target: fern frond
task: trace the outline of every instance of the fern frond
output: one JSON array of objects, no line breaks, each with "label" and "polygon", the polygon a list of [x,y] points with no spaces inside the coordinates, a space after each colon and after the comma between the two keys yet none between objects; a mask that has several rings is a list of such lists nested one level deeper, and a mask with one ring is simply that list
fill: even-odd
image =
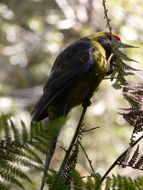
[{"label": "fern frond", "polygon": [[0,169],[0,176],[9,182],[10,182],[14,184],[15,184],[25,190],[24,185],[23,187],[22,183],[18,182],[20,181],[18,180],[12,175],[7,173],[3,170]]},{"label": "fern frond", "polygon": [[[40,145],[38,141],[38,143],[36,142],[32,142],[31,145],[34,149],[44,154],[46,154],[48,146],[48,142],[47,141],[47,145],[45,148],[45,143],[41,142],[40,141]],[[38,139],[40,138],[35,138]],[[37,156],[38,156],[38,155],[37,154]]]},{"label": "fern frond", "polygon": [[138,145],[133,155],[129,161],[128,164],[129,166],[133,167],[133,166],[136,162],[138,158],[139,154],[139,145]]},{"label": "fern frond", "polygon": [[113,51],[115,55],[116,56],[118,61],[120,61],[121,64],[123,61],[131,61],[136,62],[136,61],[130,58],[124,53],[118,49],[114,47],[116,47],[117,46],[113,47]]},{"label": "fern frond", "polygon": [[15,125],[11,119],[9,119],[10,123],[10,126],[12,130],[14,137],[15,142],[20,142],[20,132]]},{"label": "fern frond", "polygon": [[128,101],[131,106],[136,108],[140,106],[140,104],[141,98],[140,100],[141,97],[139,95],[128,92],[124,92],[122,93],[124,97],[127,101]]},{"label": "fern frond", "polygon": [[5,133],[4,137],[5,139],[7,144],[11,143],[11,141],[12,141],[10,128],[7,122],[7,120],[5,120],[5,128],[4,133]]},{"label": "fern frond", "polygon": [[128,44],[126,44],[120,41],[119,44],[119,48],[139,48]]},{"label": "fern frond", "polygon": [[143,185],[143,177],[138,177],[135,179],[136,187],[139,187],[137,188],[141,189]]},{"label": "fern frond", "polygon": [[2,181],[0,181],[0,190],[9,190],[9,188],[8,187],[4,185]]},{"label": "fern frond", "polygon": [[30,178],[19,168],[17,166],[11,165],[13,164],[6,161],[2,160],[4,161],[1,161],[0,166],[1,167],[0,170],[2,171],[6,171],[7,174],[11,174],[12,176],[16,176],[20,178],[24,179],[30,182],[31,182]]},{"label": "fern frond", "polygon": [[[86,189],[95,189],[96,190],[95,187],[95,180],[94,182],[93,178],[89,177],[87,177],[87,181],[85,185],[86,187]],[[97,181],[96,180],[96,182],[97,182]]]},{"label": "fern frond", "polygon": [[[130,70],[133,71],[139,71],[139,70],[134,68],[128,64],[124,62],[122,62],[119,64],[121,65],[119,66],[123,68],[125,72],[129,70],[130,72]],[[134,75],[134,73],[130,73],[133,75]]]},{"label": "fern frond", "polygon": [[29,134],[25,124],[21,119],[22,132],[22,142],[28,142],[29,140]]},{"label": "fern frond", "polygon": [[77,158],[79,150],[79,141],[77,140],[76,144],[75,144],[71,154],[67,160],[61,172],[60,171],[60,175],[64,178],[65,184],[70,184],[72,173],[75,167],[77,162]]},{"label": "fern frond", "polygon": [[94,176],[95,188],[95,190],[101,190],[102,189],[101,186],[99,186],[101,179],[102,178],[100,174],[98,173],[97,172]]},{"label": "fern frond", "polygon": [[21,151],[21,155],[25,157],[26,158],[27,158],[32,161],[37,162],[35,163],[42,164],[43,163],[39,155],[38,154],[37,152],[36,154],[36,150],[35,150],[30,146],[27,144],[25,144],[24,149],[26,149]]},{"label": "fern frond", "polygon": [[106,180],[106,190],[110,189],[112,182],[111,178],[109,177],[107,177]]},{"label": "fern frond", "polygon": [[50,124],[48,129],[42,125],[41,124],[35,125],[31,124],[30,129],[30,131],[27,127],[23,121],[21,121],[21,127],[19,128],[16,123],[6,116],[2,115],[2,118],[0,114],[1,133],[4,134],[0,140],[0,175],[3,180],[3,186],[6,190],[7,186],[7,182],[13,183],[20,187],[24,189],[23,184],[21,184],[20,180],[22,179],[31,182],[30,178],[28,176],[21,168],[21,166],[37,169],[35,170],[44,172],[44,165],[40,155],[39,156],[39,152],[46,154],[47,154],[47,145],[51,138],[51,135],[55,134],[57,130],[59,130],[61,125],[64,124],[67,119],[68,118],[60,119]]},{"label": "fern frond", "polygon": [[20,155],[21,156],[13,154],[9,153],[10,154],[6,155],[7,160],[13,163],[15,163],[21,166],[27,167],[30,168],[34,168],[38,170],[41,170],[41,165],[37,163],[32,160],[31,159],[31,163],[27,158],[25,158]]},{"label": "fern frond", "polygon": [[[143,155],[142,155],[136,163],[135,166],[136,169],[141,169],[143,170]],[[142,168],[141,168],[141,167],[142,167]]]},{"label": "fern frond", "polygon": [[74,190],[82,190],[83,188],[83,184],[84,184],[81,177],[79,172],[78,171],[74,169],[72,173],[72,182],[73,186],[72,184]]},{"label": "fern frond", "polygon": [[64,190],[68,190],[64,180],[62,176],[60,175],[59,174],[59,173],[53,170],[51,170],[51,174],[48,175],[47,178],[46,182],[49,186],[49,190],[60,190],[58,189]]}]

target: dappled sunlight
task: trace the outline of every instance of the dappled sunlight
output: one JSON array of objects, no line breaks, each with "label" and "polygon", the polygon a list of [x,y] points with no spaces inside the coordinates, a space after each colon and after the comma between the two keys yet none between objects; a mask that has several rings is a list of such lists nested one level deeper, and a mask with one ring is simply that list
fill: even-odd
[{"label": "dappled sunlight", "polygon": [[[22,1],[16,0],[14,1],[2,1],[0,4],[0,21],[1,25],[0,30],[0,63],[1,67],[0,72],[0,112],[6,114],[13,111],[13,118],[22,119],[29,127],[31,120],[31,113],[35,104],[43,92],[43,88],[48,78],[52,66],[58,54],[71,43],[87,35],[103,30],[107,30],[103,12],[103,7],[100,0],[78,0],[74,1],[64,0],[51,0],[53,1],[36,0]],[[111,81],[106,78],[101,84],[91,100],[91,105],[88,109],[85,117],[84,124],[85,129],[89,129],[95,127],[99,127],[94,130],[84,133],[82,142],[85,149],[92,162],[96,172],[103,174],[110,165],[128,146],[133,128],[129,126],[123,117],[119,113],[123,112],[121,108],[128,108],[129,104],[124,100],[120,89],[114,89],[112,86],[115,80]],[[136,48],[132,48],[124,49],[127,55],[139,63],[127,61],[129,65],[142,71],[133,71],[136,76],[136,81],[143,81],[143,68],[142,64],[143,56],[143,7],[143,0],[111,0],[107,2],[108,8],[108,12],[113,30],[121,37],[122,42],[135,46]],[[58,140],[57,151],[55,155],[52,167],[58,168],[62,158],[65,152],[60,146],[67,149],[73,137],[81,112],[81,105],[71,111],[68,115],[69,119],[62,129]],[[84,175],[91,173],[89,163],[81,149],[78,157],[79,161],[77,169]],[[118,170],[119,174],[132,176],[143,175],[139,172],[134,172],[130,169],[115,168],[114,173]],[[38,182],[35,180],[32,190],[37,190],[36,186]],[[133,77],[127,76],[130,81],[134,81]],[[32,173],[33,177],[37,179],[37,174]]]},{"label": "dappled sunlight", "polygon": [[0,98],[1,111],[3,111],[3,112],[8,109],[13,105],[13,101],[9,98],[3,97],[4,98]]}]

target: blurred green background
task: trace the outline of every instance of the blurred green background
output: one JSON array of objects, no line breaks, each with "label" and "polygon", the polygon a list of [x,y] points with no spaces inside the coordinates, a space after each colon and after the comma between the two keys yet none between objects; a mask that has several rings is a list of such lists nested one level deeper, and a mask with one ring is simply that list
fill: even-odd
[{"label": "blurred green background", "polygon": [[[30,125],[31,116],[30,113],[34,105],[42,93],[42,89],[47,79],[52,65],[58,53],[70,43],[82,37],[98,31],[106,29],[106,22],[104,19],[104,12],[101,0],[12,0],[1,0],[0,3],[0,76],[0,112],[4,113],[13,112],[15,121],[21,119],[28,125]],[[128,145],[130,137],[132,131],[132,127],[128,126],[125,121],[117,112],[121,112],[120,108],[126,108],[128,105],[121,95],[121,91],[113,89],[111,81],[106,80],[102,82],[98,91],[92,99],[92,104],[88,110],[85,121],[85,126],[92,127],[99,126],[100,128],[86,134],[83,138],[83,145],[87,153],[91,160],[96,172],[104,173],[110,165],[124,150]],[[142,68],[143,52],[143,0],[107,0],[107,6],[109,10],[109,14],[113,31],[119,34],[123,42],[140,48],[134,49],[127,49],[128,56],[138,61],[135,67]],[[60,163],[64,154],[60,146],[68,147],[76,126],[80,114],[81,106],[73,109],[69,115],[69,119],[66,125],[61,132],[57,148],[52,165],[53,169],[58,169]],[[89,165],[82,151],[80,152],[77,168],[83,176],[91,173]],[[26,184],[27,188],[38,189],[40,181],[39,173],[27,170],[32,176],[34,181],[34,185]],[[127,169],[117,169],[116,172],[132,176],[143,175],[139,172]]]}]

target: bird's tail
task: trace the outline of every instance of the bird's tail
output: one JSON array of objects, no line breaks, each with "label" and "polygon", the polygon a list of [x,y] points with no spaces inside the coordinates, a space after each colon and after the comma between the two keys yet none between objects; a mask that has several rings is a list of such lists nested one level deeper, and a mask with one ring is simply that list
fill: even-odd
[{"label": "bird's tail", "polygon": [[57,141],[59,134],[59,132],[57,132],[52,138],[48,147],[47,152],[46,158],[45,161],[44,169],[41,185],[40,190],[43,190],[46,180],[46,178],[49,167],[51,160],[55,151]]},{"label": "bird's tail", "polygon": [[[65,123],[66,119],[63,119],[67,114],[68,112],[68,108],[67,99],[62,99],[64,100],[55,103],[55,104],[57,103],[58,107],[54,106],[56,107],[56,115],[57,116],[53,117],[49,115],[49,121],[52,122],[56,121],[56,119],[58,123],[57,124],[57,129],[52,136],[50,140],[49,145],[47,151],[46,159],[45,162],[43,175],[41,185],[40,190],[43,190],[46,180],[47,173],[49,168],[50,162],[52,158],[55,151],[57,140],[60,132],[61,126]],[[57,120],[61,118],[62,118],[61,120]]]}]

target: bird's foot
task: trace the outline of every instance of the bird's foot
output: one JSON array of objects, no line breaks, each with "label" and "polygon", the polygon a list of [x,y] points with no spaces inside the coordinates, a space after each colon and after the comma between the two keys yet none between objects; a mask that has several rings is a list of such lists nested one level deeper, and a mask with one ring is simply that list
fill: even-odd
[{"label": "bird's foot", "polygon": [[89,100],[85,100],[84,102],[83,100],[82,107],[89,107],[91,105],[91,101]]}]

